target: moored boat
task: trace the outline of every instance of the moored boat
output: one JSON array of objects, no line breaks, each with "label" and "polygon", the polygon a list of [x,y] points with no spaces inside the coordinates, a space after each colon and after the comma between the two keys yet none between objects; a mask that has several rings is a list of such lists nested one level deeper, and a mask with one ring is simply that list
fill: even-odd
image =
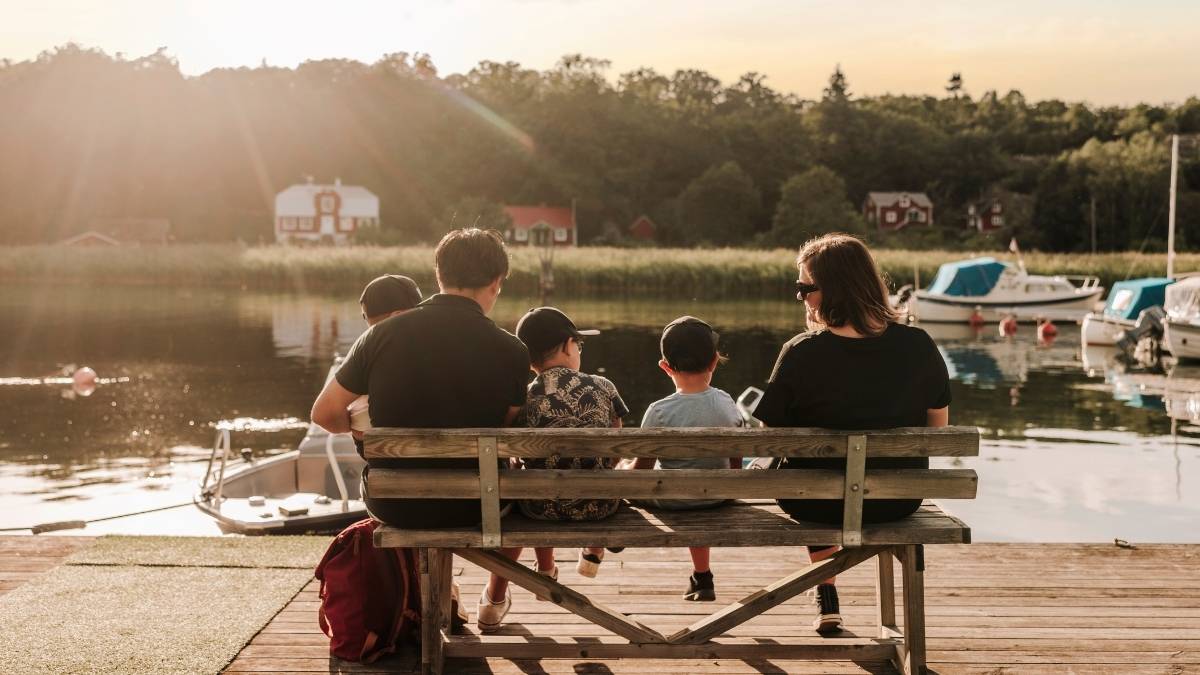
[{"label": "moored boat", "polygon": [[1196,360],[1200,359],[1200,275],[1182,279],[1167,289],[1164,307],[1168,316],[1164,324],[1163,341],[1167,349],[1178,359]]},{"label": "moored boat", "polygon": [[1138,317],[1142,311],[1164,305],[1167,289],[1175,280],[1168,278],[1157,277],[1128,280],[1114,283],[1111,289],[1104,308],[1099,312],[1089,312],[1082,320],[1081,339],[1083,345],[1116,345],[1127,332],[1135,327]]},{"label": "moored boat", "polygon": [[1052,314],[1056,319],[1081,317],[1084,312],[1092,309],[1104,290],[1096,277],[1045,276],[1028,274],[1024,269],[987,257],[942,264],[934,281],[927,289],[915,291],[909,300],[909,313],[926,322],[966,322],[978,311],[984,320],[993,321],[1011,315],[1026,321],[1034,321],[1039,315]]}]

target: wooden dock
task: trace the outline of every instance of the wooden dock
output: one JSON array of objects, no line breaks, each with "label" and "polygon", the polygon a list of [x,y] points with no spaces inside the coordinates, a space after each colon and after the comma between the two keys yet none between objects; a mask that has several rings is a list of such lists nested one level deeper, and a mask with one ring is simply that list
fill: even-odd
[{"label": "wooden dock", "polygon": [[[1145,545],[1133,550],[1104,545],[976,544],[968,546],[930,546],[927,550],[926,605],[931,671],[942,673],[1200,673],[1200,545]],[[579,580],[568,551],[559,550],[563,582],[576,584],[649,625],[666,630],[679,629],[713,608],[685,602],[679,597],[689,571],[686,551],[670,549],[631,549],[607,559],[598,580]],[[317,588],[314,582],[294,597],[230,664],[226,673],[414,673],[414,660],[401,658],[366,667],[329,658],[327,640],[316,626]],[[625,674],[792,673],[894,673],[883,663],[704,660],[579,661],[569,660],[493,661],[452,660],[448,672],[475,673]],[[59,564],[64,557],[93,541],[86,537],[42,537],[0,537],[0,594],[13,589]],[[719,602],[728,602],[797,566],[786,561],[797,552],[789,549],[722,549],[713,552]],[[504,634],[519,638],[576,633],[602,639],[603,633],[551,604],[539,603],[523,590],[514,589],[514,609]],[[813,608],[798,598],[735,630],[733,635],[756,639],[808,635]],[[843,608],[851,632],[867,636],[873,617],[874,588],[869,565],[839,577]],[[456,559],[455,569],[472,613],[485,576],[480,569]]]},{"label": "wooden dock", "polygon": [[[942,673],[1200,673],[1200,545],[1150,545],[1131,550],[1108,545],[977,544],[927,547],[926,606],[930,671]],[[678,549],[631,549],[607,559],[598,580],[584,580],[575,575],[572,552],[559,550],[561,580],[659,630],[675,631],[714,609],[680,599],[690,569],[686,550]],[[329,658],[327,641],[316,626],[317,585],[311,583],[260,632],[228,668],[227,673],[415,673],[413,659],[395,659],[368,667]],[[453,660],[447,663],[448,673],[644,673],[648,675],[726,673],[894,673],[885,663],[700,660],[580,661],[551,659],[516,661],[493,659],[485,661]],[[716,549],[713,555],[719,602],[729,602],[801,566],[795,549]],[[502,633],[511,637],[582,635],[601,640],[606,633],[551,604],[536,602],[526,591],[514,588],[514,608]],[[800,597],[734,630],[730,635],[760,640],[814,635],[809,627],[814,608]],[[839,576],[842,608],[850,633],[870,637],[874,611],[873,565]],[[456,558],[454,567],[472,616],[485,576],[481,569]]]}]

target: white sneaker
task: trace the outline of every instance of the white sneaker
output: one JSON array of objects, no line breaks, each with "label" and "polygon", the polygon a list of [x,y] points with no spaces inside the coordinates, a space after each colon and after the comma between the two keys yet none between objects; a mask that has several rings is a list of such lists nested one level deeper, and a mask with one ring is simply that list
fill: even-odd
[{"label": "white sneaker", "polygon": [[588,548],[581,548],[579,552],[579,556],[577,564],[577,572],[582,576],[588,578],[595,578],[597,575],[604,557],[604,552],[602,549],[598,555],[590,552]]},{"label": "white sneaker", "polygon": [[[548,570],[537,570],[538,574],[545,576],[554,581],[558,581],[559,571],[557,565]],[[545,602],[550,600],[549,598],[541,595],[535,595],[536,600]]]},{"label": "white sneaker", "polygon": [[494,632],[500,628],[503,620],[509,611],[512,603],[510,590],[506,590],[504,600],[499,603],[492,602],[485,586],[478,603],[476,621],[477,629],[484,633]]}]

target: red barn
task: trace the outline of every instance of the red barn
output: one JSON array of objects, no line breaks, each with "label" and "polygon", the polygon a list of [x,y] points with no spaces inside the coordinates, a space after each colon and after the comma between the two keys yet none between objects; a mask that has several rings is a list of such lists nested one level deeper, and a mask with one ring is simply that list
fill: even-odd
[{"label": "red barn", "polygon": [[1005,224],[1003,205],[999,199],[992,198],[968,207],[968,227],[976,229],[980,232],[988,232],[1002,228]]},{"label": "red barn", "polygon": [[635,240],[646,241],[653,241],[656,235],[657,225],[647,215],[643,214],[633,221],[628,230],[629,235]]},{"label": "red barn", "polygon": [[552,242],[555,247],[578,245],[574,207],[524,206],[505,206],[504,210],[512,219],[512,226],[505,234],[507,241],[515,245],[541,245],[547,241]]},{"label": "red barn", "polygon": [[864,202],[863,209],[864,215],[869,222],[884,230],[898,230],[906,226],[925,226],[933,224],[933,205],[926,194],[918,192],[870,192]]}]

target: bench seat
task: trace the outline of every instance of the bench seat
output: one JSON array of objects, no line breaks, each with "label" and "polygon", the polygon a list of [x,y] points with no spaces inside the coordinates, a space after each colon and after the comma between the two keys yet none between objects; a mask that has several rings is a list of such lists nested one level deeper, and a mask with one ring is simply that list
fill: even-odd
[{"label": "bench seat", "polygon": [[[576,547],[585,541],[596,546],[619,547],[675,547],[698,546],[729,547],[825,544],[842,544],[842,530],[840,526],[793,520],[771,500],[739,500],[717,508],[693,511],[654,510],[625,506],[615,515],[605,520],[589,522],[551,522],[528,519],[514,512],[503,519],[501,539],[504,547]],[[950,543],[970,543],[970,527],[927,500],[920,510],[907,518],[886,523],[862,526],[862,545],[896,545]],[[427,530],[406,530],[384,525],[375,531],[375,544],[384,547],[409,547],[484,548],[479,527]]]}]

